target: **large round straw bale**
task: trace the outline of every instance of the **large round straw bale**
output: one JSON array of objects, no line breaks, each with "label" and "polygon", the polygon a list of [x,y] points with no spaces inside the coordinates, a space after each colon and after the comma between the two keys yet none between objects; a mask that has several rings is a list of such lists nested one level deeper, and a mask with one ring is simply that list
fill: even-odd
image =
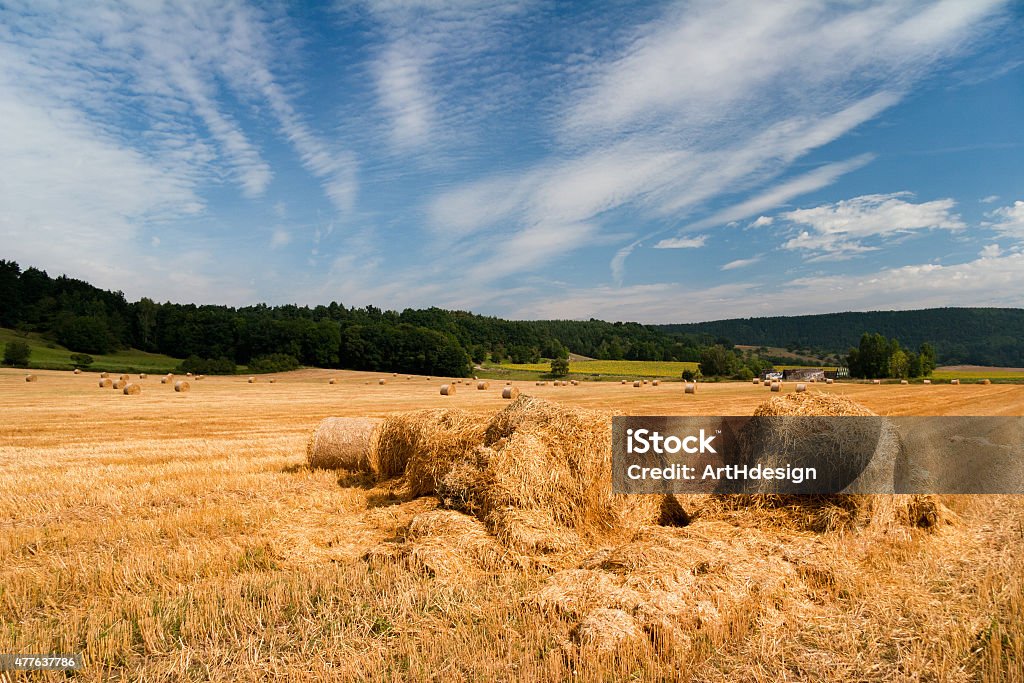
[{"label": "large round straw bale", "polygon": [[382,378],[378,380],[378,384],[380,385],[384,385],[386,384],[386,380]]},{"label": "large round straw bale", "polygon": [[398,373],[396,372],[394,373],[393,374],[394,377],[398,377]]},{"label": "large round straw bale", "polygon": [[771,392],[782,392],[782,382],[775,382],[771,382],[770,389]]},{"label": "large round straw bale", "polygon": [[100,374],[100,378],[107,378],[109,377],[109,373],[107,372],[103,372]]},{"label": "large round straw bale", "polygon": [[572,386],[577,386],[579,383],[579,381],[574,379],[575,380],[571,380],[570,382]]},{"label": "large round straw bale", "polygon": [[827,385],[830,385],[834,383],[834,380],[831,378],[827,378],[825,381]]},{"label": "large round straw bale", "polygon": [[908,385],[909,383],[909,381],[905,379],[901,379],[900,382],[901,385]]},{"label": "large round straw bale", "polygon": [[122,380],[118,379],[120,380],[115,381],[112,386],[114,390],[119,390],[123,388],[128,384],[127,380]]},{"label": "large round straw bale", "polygon": [[474,380],[478,380],[479,379],[478,376],[474,375],[473,378]]},{"label": "large round straw bale", "polygon": [[801,393],[806,392],[807,388],[806,384],[802,383],[797,383],[795,389],[796,393]]},{"label": "large round straw bale", "polygon": [[256,382],[256,378],[252,376],[249,376],[247,380],[248,383],[254,383]]},{"label": "large round straw bale", "polygon": [[512,385],[512,381],[506,381],[505,384],[506,386],[510,386]]},{"label": "large round straw bale", "polygon": [[771,385],[772,381],[768,379],[765,379],[763,382],[763,386],[768,387]]},{"label": "large round straw bale", "polygon": [[875,379],[871,381],[873,385],[879,385],[881,384],[881,380],[879,379]]},{"label": "large round straw bale", "polygon": [[521,391],[515,387],[507,386],[502,389],[502,399],[514,399],[518,397]]},{"label": "large round straw bale", "polygon": [[450,396],[456,394],[456,386],[453,384],[445,384],[440,386],[440,395],[445,396]]},{"label": "large round straw bale", "polygon": [[921,382],[924,384],[930,384],[932,383],[930,379],[925,379]]},{"label": "large round straw bale", "polygon": [[755,385],[759,385],[761,382],[762,381],[758,378],[756,377],[752,379],[752,383]]},{"label": "large round straw bale", "polygon": [[170,380],[170,378],[166,376],[165,376],[160,379],[161,384],[167,384]]},{"label": "large round straw bale", "polygon": [[489,382],[483,381],[479,381],[476,388],[479,390],[485,390],[489,388]]},{"label": "large round straw bale", "polygon": [[141,385],[134,383],[127,383],[123,388],[123,395],[136,395],[141,393]]},{"label": "large round straw bale", "polygon": [[143,380],[147,379],[147,374],[145,373],[140,373],[139,375],[139,379],[143,379]]},{"label": "large round straw bale", "polygon": [[985,385],[989,385],[991,384],[991,380],[989,379],[983,379],[979,381],[979,384]]},{"label": "large round straw bale", "polygon": [[33,374],[27,374],[25,377],[25,381],[28,382],[34,382],[38,381],[38,376]]},{"label": "large round straw bale", "polygon": [[192,372],[188,372],[187,371],[186,376],[191,378],[193,375],[193,373]]},{"label": "large round straw bale", "polygon": [[641,382],[639,381],[634,381],[633,383],[633,387],[636,388],[642,387],[641,386]]},{"label": "large round straw bale", "polygon": [[332,379],[329,379],[328,383],[332,385],[336,383],[336,379],[334,378],[330,378]]},{"label": "large round straw bale", "polygon": [[182,393],[190,391],[190,382],[183,380],[179,380],[175,382],[174,387],[175,391]]},{"label": "large round straw bale", "polygon": [[369,472],[371,454],[375,446],[381,421],[376,419],[343,417],[331,417],[323,419],[311,435],[307,445],[307,463],[311,468],[334,469],[345,469],[362,472]]},{"label": "large round straw bale", "polygon": [[627,380],[623,379],[622,379],[620,383],[623,385],[625,385],[627,384]]},{"label": "large round straw bale", "polygon": [[642,379],[642,384],[646,385],[647,383],[648,385],[648,380],[644,379],[643,381]]},{"label": "large round straw bale", "polygon": [[73,373],[77,375],[81,374],[81,369],[77,368],[75,368],[73,372]]},{"label": "large round straw bale", "polygon": [[696,383],[686,383],[684,386],[684,394],[696,394]]},{"label": "large round straw bale", "polygon": [[119,378],[119,380],[123,381],[127,381],[130,380],[130,376],[127,374],[121,374]]},{"label": "large round straw bale", "polygon": [[952,384],[956,385],[960,384],[960,380],[958,379],[952,379],[951,381],[950,379],[950,384]]},{"label": "large round straw bale", "polygon": [[659,386],[660,383],[659,380],[654,380],[651,382],[652,386]]},{"label": "large round straw bale", "polygon": [[101,388],[109,388],[113,385],[109,378],[99,379],[98,386]]}]

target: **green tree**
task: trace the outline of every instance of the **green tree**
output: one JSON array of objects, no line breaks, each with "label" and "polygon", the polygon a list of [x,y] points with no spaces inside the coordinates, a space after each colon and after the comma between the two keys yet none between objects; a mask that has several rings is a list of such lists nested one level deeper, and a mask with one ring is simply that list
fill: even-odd
[{"label": "green tree", "polygon": [[94,361],[93,357],[87,354],[79,353],[74,353],[70,355],[70,359],[73,365],[77,367],[86,367],[92,364]]},{"label": "green tree", "polygon": [[18,340],[7,342],[5,349],[3,360],[4,365],[19,367],[27,367],[31,354],[31,349],[26,342]]},{"label": "green tree", "polygon": [[920,358],[921,372],[921,376],[930,376],[936,367],[936,352],[934,347],[930,343],[926,342],[921,344],[919,351]]},{"label": "green tree", "polygon": [[739,361],[735,354],[719,343],[705,348],[701,353],[701,357],[699,367],[701,375],[706,377],[717,376],[732,376],[738,371]]},{"label": "green tree", "polygon": [[567,358],[556,358],[551,360],[550,367],[550,371],[553,376],[560,377],[566,377],[569,373],[569,362]]},{"label": "green tree", "polygon": [[891,377],[904,379],[909,376],[910,364],[910,360],[907,353],[901,349],[897,347],[892,353],[889,358],[889,373]]},{"label": "green tree", "polygon": [[114,341],[105,320],[97,316],[70,316],[62,320],[57,328],[58,342],[72,350],[93,354],[105,354],[114,349]]}]

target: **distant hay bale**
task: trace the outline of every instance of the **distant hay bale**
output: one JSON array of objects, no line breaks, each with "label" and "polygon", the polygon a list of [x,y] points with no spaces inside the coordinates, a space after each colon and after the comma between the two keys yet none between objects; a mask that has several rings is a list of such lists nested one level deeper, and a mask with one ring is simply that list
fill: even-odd
[{"label": "distant hay bale", "polygon": [[474,375],[473,378],[474,380],[478,380],[479,379],[478,376]]},{"label": "distant hay bale", "polygon": [[394,377],[398,377],[398,373],[396,372],[394,373],[393,374]]},{"label": "distant hay bale", "polygon": [[378,380],[378,384],[380,385],[384,385],[386,384],[386,380],[382,378]]},{"label": "distant hay bale", "polygon": [[512,385],[512,381],[506,381],[505,384],[506,386],[510,386]]},{"label": "distant hay bale", "polygon": [[167,384],[170,380],[170,378],[166,376],[165,376],[160,379],[161,384]]},{"label": "distant hay bale", "polygon": [[98,386],[101,388],[109,388],[112,386],[112,382],[109,378],[99,379]]},{"label": "distant hay bale", "polygon": [[381,421],[376,419],[337,417],[323,419],[311,435],[307,445],[307,463],[311,468],[328,469],[345,469],[360,472],[371,472],[370,459],[372,450],[375,446]]},{"label": "distant hay bale", "polygon": [[136,395],[140,394],[142,389],[141,385],[134,383],[127,383],[123,388],[123,395]]},{"label": "distant hay bale", "polygon": [[79,375],[80,373],[81,375],[81,369],[77,368],[75,368],[73,372],[73,374]]},{"label": "distant hay bale", "polygon": [[796,393],[801,393],[806,392],[807,388],[806,384],[802,383],[797,383],[795,389]]},{"label": "distant hay bale", "polygon": [[199,380],[205,379],[205,375],[202,375],[202,374],[195,377],[194,378],[194,379]]},{"label": "distant hay bale", "polygon": [[174,382],[174,388],[175,392],[183,393],[190,391],[190,382],[183,380],[179,380]]},{"label": "distant hay bale", "polygon": [[191,372],[187,372],[186,375],[186,377],[192,377],[193,375],[193,373]]},{"label": "distant hay bale", "polygon": [[336,379],[332,378],[330,379],[329,379],[328,383],[332,385],[336,383]]},{"label": "distant hay bale", "polygon": [[770,387],[770,392],[782,392],[782,382],[771,382]]},{"label": "distant hay bale", "polygon": [[930,384],[932,383],[930,379],[925,379],[921,382],[924,384]]},{"label": "distant hay bale", "polygon": [[25,381],[28,382],[37,382],[38,380],[38,376],[33,374],[27,374],[25,377]]},{"label": "distant hay bale", "polygon": [[485,390],[489,388],[489,382],[483,381],[479,381],[476,388],[479,390]]},{"label": "distant hay bale", "polygon": [[445,384],[440,386],[440,395],[445,396],[450,396],[456,394],[456,386],[453,384]]},{"label": "distant hay bale", "polygon": [[900,382],[901,385],[908,385],[909,383],[909,381],[905,379],[901,379]]},{"label": "distant hay bale", "polygon": [[875,379],[871,381],[873,385],[879,385],[881,384],[881,380],[879,379]]},{"label": "distant hay bale", "polygon": [[520,394],[520,390],[515,387],[507,386],[502,389],[502,399],[513,399],[517,398]]},{"label": "distant hay bale", "polygon": [[684,386],[684,394],[695,394],[697,389],[695,383],[686,383]]},{"label": "distant hay bale", "polygon": [[825,381],[827,385],[830,385],[834,383],[834,380],[831,378],[827,378]]},{"label": "distant hay bale", "polygon": [[579,384],[579,381],[574,379],[575,380],[571,380],[571,385],[576,386]]},{"label": "distant hay bale", "polygon": [[763,382],[763,386],[768,387],[771,385],[772,381],[768,379],[765,379]]},{"label": "distant hay bale", "polygon": [[143,379],[143,380],[147,379],[147,374],[145,373],[140,373],[139,375],[139,379]]},{"label": "distant hay bale", "polygon": [[950,384],[956,385],[960,384],[960,380],[958,379],[952,379],[951,381],[950,379]]},{"label": "distant hay bale", "polygon": [[120,380],[115,381],[112,386],[114,390],[119,390],[124,388],[128,384],[127,380],[122,380],[118,379]]},{"label": "distant hay bale", "polygon": [[759,385],[761,381],[760,379],[755,377],[755,378],[752,379],[752,383],[755,385]]},{"label": "distant hay bale", "polygon": [[644,379],[643,381],[642,379],[642,384],[646,385],[648,382],[648,380]]},{"label": "distant hay bale", "polygon": [[100,378],[107,378],[109,377],[109,373],[107,372],[103,372],[100,374]]},{"label": "distant hay bale", "polygon": [[256,378],[251,376],[249,378],[248,376],[247,382],[251,384],[256,382]]},{"label": "distant hay bale", "polygon": [[660,383],[659,380],[654,380],[651,382],[652,386],[659,386]]},{"label": "distant hay bale", "polygon": [[640,388],[641,386],[641,382],[639,381],[634,381],[633,383],[633,387],[636,388]]},{"label": "distant hay bale", "polygon": [[275,378],[271,378],[270,380],[269,378],[269,383],[276,383],[277,379]]},{"label": "distant hay bale", "polygon": [[983,379],[979,381],[979,384],[985,385],[989,385],[992,383],[990,379]]},{"label": "distant hay bale", "polygon": [[119,378],[120,381],[124,381],[126,382],[130,380],[130,376],[127,374],[121,374]]},{"label": "distant hay bale", "polygon": [[620,381],[622,385],[626,385],[627,384],[627,380],[624,379]]}]

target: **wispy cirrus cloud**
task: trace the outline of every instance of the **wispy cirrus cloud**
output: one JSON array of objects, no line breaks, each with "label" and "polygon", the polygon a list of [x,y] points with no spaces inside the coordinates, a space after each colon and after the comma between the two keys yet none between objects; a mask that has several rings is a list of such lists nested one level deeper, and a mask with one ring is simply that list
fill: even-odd
[{"label": "wispy cirrus cloud", "polygon": [[992,229],[1001,235],[1024,239],[1024,201],[1017,200],[1012,205],[999,208],[989,213],[988,216],[991,220],[983,223],[983,225]]}]

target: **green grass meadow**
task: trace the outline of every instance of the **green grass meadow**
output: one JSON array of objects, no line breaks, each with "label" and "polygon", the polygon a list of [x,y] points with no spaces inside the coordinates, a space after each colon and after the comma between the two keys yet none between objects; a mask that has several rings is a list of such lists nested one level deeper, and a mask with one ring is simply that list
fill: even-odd
[{"label": "green grass meadow", "polygon": [[[180,360],[169,356],[130,349],[107,354],[90,354],[95,361],[86,369],[92,371],[143,372],[156,373],[170,371],[179,364]],[[15,340],[27,342],[31,348],[30,367],[39,369],[70,370],[74,367],[70,357],[73,352],[51,340],[46,339],[35,333],[22,334],[6,328],[0,328],[0,346]]]}]

